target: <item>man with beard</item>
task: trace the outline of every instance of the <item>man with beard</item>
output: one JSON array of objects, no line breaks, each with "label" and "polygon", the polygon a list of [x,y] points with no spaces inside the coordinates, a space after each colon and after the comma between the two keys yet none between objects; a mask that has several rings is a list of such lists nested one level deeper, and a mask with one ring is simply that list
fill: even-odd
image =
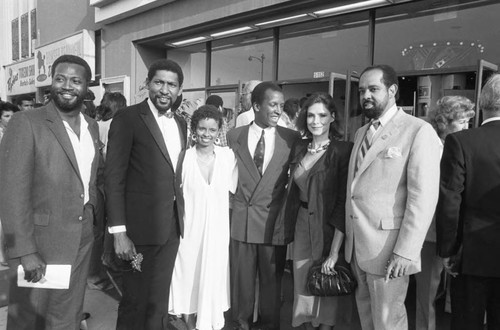
[{"label": "man with beard", "polygon": [[130,269],[123,274],[123,296],[118,312],[117,329],[151,329],[155,330],[166,329],[168,324],[168,312],[169,290],[172,274],[179,243],[179,237],[183,230],[183,202],[180,190],[181,174],[178,165],[182,164],[182,152],[187,144],[187,129],[185,121],[175,113],[173,106],[182,92],[183,74],[179,65],[174,61],[163,59],[153,63],[148,70],[147,85],[149,92],[149,98],[138,104],[118,111],[115,115],[109,131],[105,173],[106,202],[109,231],[113,236],[116,255],[130,266],[129,262],[141,254],[143,260],[141,264],[142,272]]},{"label": "man with beard", "polygon": [[[93,240],[94,211],[98,206],[97,174],[102,160],[98,135],[98,127],[95,121],[81,113],[83,101],[91,76],[90,66],[82,59],[72,55],[62,55],[52,64],[51,102],[39,109],[22,111],[15,114],[11,120],[0,147],[0,216],[5,232],[6,243],[8,248],[11,277],[7,329],[79,329],[82,312],[84,294]],[[44,286],[46,282],[45,275],[49,276],[49,268],[55,265],[70,265],[69,289],[34,288],[18,286],[18,266],[26,281]]]},{"label": "man with beard", "polygon": [[438,197],[439,179],[440,141],[430,124],[407,114],[396,106],[396,97],[398,90],[398,79],[395,70],[385,64],[366,68],[361,75],[359,86],[360,102],[366,117],[371,121],[357,131],[349,166],[346,209],[346,234],[345,255],[352,268],[358,282],[355,296],[363,329],[408,329],[408,323],[404,304],[410,275],[420,271],[420,251],[433,216]]}]

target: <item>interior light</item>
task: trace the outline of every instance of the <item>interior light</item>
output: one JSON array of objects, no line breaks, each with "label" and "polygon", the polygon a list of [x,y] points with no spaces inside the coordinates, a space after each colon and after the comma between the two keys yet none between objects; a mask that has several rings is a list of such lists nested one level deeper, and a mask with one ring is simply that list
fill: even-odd
[{"label": "interior light", "polygon": [[225,31],[212,34],[211,33],[211,37],[218,37],[227,35],[242,32],[247,31],[252,29],[251,27],[247,26],[243,27],[242,27]]},{"label": "interior light", "polygon": [[355,10],[362,9],[367,9],[383,5],[388,5],[392,3],[390,0],[369,0],[345,5],[317,11],[313,13],[318,16],[337,14],[348,12]]},{"label": "interior light", "polygon": [[281,22],[291,20],[308,16],[306,13],[298,15],[282,18],[273,20],[255,24],[256,26],[260,26],[272,24]]},{"label": "interior light", "polygon": [[202,41],[207,39],[206,37],[202,36],[198,37],[197,37],[184,40],[176,42],[171,43],[171,45],[176,46],[184,45],[187,44]]}]

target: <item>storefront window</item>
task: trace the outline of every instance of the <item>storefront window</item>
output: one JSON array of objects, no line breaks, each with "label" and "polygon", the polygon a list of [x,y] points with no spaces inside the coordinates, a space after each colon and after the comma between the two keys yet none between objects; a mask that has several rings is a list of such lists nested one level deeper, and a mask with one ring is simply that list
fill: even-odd
[{"label": "storefront window", "polygon": [[167,57],[177,62],[182,68],[184,76],[183,89],[205,87],[206,57],[206,47],[205,43],[185,47],[167,50]]},{"label": "storefront window", "polygon": [[399,72],[407,72],[423,70],[442,70],[471,68],[477,66],[478,59],[483,59],[494,62],[498,62],[500,58],[500,45],[498,41],[500,30],[498,23],[498,14],[500,10],[500,4],[490,1],[482,2],[482,6],[478,6],[473,3],[458,3],[454,0],[439,1],[439,7],[433,6],[435,1],[428,0],[395,7],[384,8],[376,11],[375,42],[375,63],[383,63],[390,64]]},{"label": "storefront window", "polygon": [[345,74],[348,70],[360,72],[368,65],[368,12],[332,17],[280,28],[279,63],[278,80],[314,78],[320,75],[328,76],[330,72]]},{"label": "storefront window", "polygon": [[211,86],[215,86],[232,84],[236,84],[240,81],[257,80],[273,80],[272,66],[273,58],[273,39],[272,30],[265,30],[214,41],[213,40],[212,45]]}]

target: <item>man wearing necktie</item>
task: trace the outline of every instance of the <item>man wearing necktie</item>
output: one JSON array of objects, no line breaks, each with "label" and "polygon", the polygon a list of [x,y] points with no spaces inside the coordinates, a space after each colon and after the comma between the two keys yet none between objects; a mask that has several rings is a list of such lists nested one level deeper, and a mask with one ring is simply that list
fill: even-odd
[{"label": "man wearing necktie", "polygon": [[297,132],[277,125],[284,107],[284,97],[280,87],[270,82],[263,82],[256,86],[251,97],[255,119],[251,124],[233,129],[228,134],[228,144],[233,150],[237,159],[239,175],[238,187],[234,197],[231,224],[231,267],[232,293],[231,306],[234,320],[238,328],[246,330],[251,329],[255,292],[255,280],[258,271],[260,292],[259,297],[260,315],[263,329],[279,329],[281,278],[285,261],[286,245],[273,245],[274,225],[282,204],[287,181],[291,147],[300,137]]},{"label": "man wearing necktie", "polygon": [[139,253],[143,254],[142,272],[130,270],[123,273],[124,294],[118,310],[117,329],[167,329],[169,290],[176,254],[183,229],[183,205],[180,190],[180,169],[178,165],[182,164],[182,155],[187,143],[186,138],[187,130],[185,121],[174,113],[173,104],[182,92],[183,74],[178,64],[170,60],[158,60],[151,65],[148,72],[147,85],[149,92],[149,98],[142,102],[117,112],[110,127],[105,172],[105,188],[106,192],[109,232],[114,236],[114,248],[117,256],[128,264]]},{"label": "man wearing necktie", "polygon": [[408,323],[404,304],[410,275],[420,271],[420,251],[435,210],[438,196],[440,151],[438,137],[430,124],[407,114],[396,106],[396,97],[398,90],[398,79],[394,69],[386,65],[378,65],[364,69],[359,82],[360,103],[369,122],[357,131],[349,166],[346,209],[346,231],[345,258],[350,263],[358,282],[355,296],[363,329],[408,329]]}]

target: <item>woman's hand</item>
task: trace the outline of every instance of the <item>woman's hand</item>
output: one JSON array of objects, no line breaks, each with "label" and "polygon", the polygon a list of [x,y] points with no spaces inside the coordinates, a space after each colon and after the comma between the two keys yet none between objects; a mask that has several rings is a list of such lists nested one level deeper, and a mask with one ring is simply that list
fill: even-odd
[{"label": "woman's hand", "polygon": [[329,275],[336,274],[336,272],[334,269],[334,267],[338,260],[338,253],[334,253],[329,255],[322,265],[322,273]]}]

